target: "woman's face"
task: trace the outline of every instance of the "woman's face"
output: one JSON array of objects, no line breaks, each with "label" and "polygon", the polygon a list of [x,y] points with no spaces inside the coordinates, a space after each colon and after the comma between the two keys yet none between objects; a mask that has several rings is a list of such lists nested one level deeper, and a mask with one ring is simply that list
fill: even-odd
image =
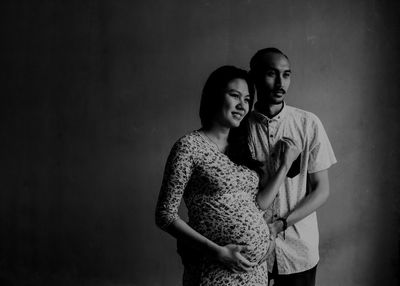
[{"label": "woman's face", "polygon": [[250,95],[249,96],[248,86],[245,80],[238,78],[230,81],[227,85],[224,91],[223,98],[223,102],[221,112],[216,115],[216,120],[220,125],[231,128],[238,127],[241,121],[244,117],[249,111]]}]

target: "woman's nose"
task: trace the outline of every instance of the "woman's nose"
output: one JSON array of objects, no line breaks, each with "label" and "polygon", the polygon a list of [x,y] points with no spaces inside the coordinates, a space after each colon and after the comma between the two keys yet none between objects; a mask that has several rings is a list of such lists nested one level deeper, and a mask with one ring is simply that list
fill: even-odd
[{"label": "woman's nose", "polygon": [[244,110],[244,101],[242,100],[240,100],[236,106],[236,108],[243,110]]}]

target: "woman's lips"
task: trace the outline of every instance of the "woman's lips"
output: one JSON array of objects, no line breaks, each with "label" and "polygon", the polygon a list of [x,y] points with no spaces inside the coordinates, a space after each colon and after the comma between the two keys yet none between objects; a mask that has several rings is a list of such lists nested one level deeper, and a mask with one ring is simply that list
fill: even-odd
[{"label": "woman's lips", "polygon": [[244,114],[239,112],[232,112],[233,117],[240,120],[241,119],[244,117]]}]

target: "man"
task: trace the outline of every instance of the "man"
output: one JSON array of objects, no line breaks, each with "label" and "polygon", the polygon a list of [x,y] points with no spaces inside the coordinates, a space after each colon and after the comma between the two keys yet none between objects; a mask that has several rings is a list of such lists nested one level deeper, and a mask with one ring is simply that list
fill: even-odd
[{"label": "man", "polygon": [[258,51],[250,61],[251,74],[255,82],[258,100],[249,120],[250,142],[250,147],[253,157],[266,164],[266,172],[264,182],[274,172],[279,164],[280,145],[278,143],[282,137],[288,137],[294,139],[302,150],[298,159],[293,164],[274,201],[266,212],[265,217],[270,227],[271,234],[275,239],[276,245],[274,253],[269,257],[268,262],[269,275],[274,281],[274,286],[289,285],[315,285],[316,268],[319,260],[318,246],[319,236],[317,223],[316,210],[325,203],[329,195],[329,188],[328,169],[336,160],[328,138],[320,121],[315,115],[309,112],[286,105],[284,100],[290,84],[291,74],[290,65],[288,57],[276,48],[268,48]]}]

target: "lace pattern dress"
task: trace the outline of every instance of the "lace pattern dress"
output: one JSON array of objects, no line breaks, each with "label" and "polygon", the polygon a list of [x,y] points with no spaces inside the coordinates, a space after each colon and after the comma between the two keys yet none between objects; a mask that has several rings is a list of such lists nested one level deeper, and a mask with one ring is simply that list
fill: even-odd
[{"label": "lace pattern dress", "polygon": [[236,165],[224,154],[197,130],[184,136],[175,143],[168,158],[156,211],[156,224],[165,230],[178,216],[178,209],[183,197],[188,210],[189,225],[204,236],[220,245],[235,244],[246,246],[246,250],[242,253],[249,261],[258,263],[251,272],[237,274],[225,268],[210,258],[197,253],[190,252],[194,257],[183,259],[185,268],[184,275],[184,286],[193,285],[247,285],[245,286],[268,285],[266,264],[264,260],[271,246],[268,227],[263,217],[263,211],[259,209],[256,201],[259,179],[256,173],[243,166]]}]

